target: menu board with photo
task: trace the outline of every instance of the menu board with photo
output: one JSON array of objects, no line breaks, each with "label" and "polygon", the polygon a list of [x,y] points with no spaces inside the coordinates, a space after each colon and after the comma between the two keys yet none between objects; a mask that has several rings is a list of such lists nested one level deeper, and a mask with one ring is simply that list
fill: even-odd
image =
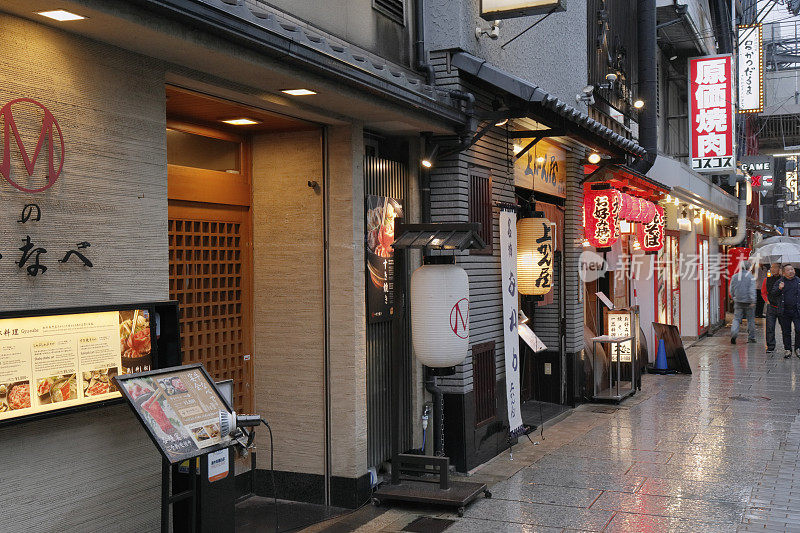
[{"label": "menu board with photo", "polygon": [[154,441],[169,462],[176,463],[230,445],[230,436],[221,437],[219,415],[220,411],[231,411],[200,364],[116,377],[116,380],[125,396]]},{"label": "menu board with photo", "polygon": [[134,371],[149,370],[152,366],[152,352],[149,310],[138,309],[126,311],[113,311],[0,319],[0,422],[121,397],[112,380],[115,376]]},{"label": "menu board with photo", "polygon": [[369,323],[391,320],[394,314],[394,250],[392,246],[394,242],[394,230],[396,218],[403,218],[403,209],[400,201],[390,197],[367,195],[366,241],[367,255],[367,306]]}]

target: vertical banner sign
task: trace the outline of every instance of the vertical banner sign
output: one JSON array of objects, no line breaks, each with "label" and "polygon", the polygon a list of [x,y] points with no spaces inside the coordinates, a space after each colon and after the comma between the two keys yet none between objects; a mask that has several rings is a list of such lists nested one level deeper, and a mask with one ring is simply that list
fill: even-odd
[{"label": "vertical banner sign", "polygon": [[395,219],[403,217],[402,205],[397,199],[387,197],[368,195],[366,216],[367,280],[367,295],[368,319],[370,323],[391,320],[393,316],[394,306],[394,251],[393,247]]},{"label": "vertical banner sign", "polygon": [[764,104],[763,85],[763,79],[762,24],[738,26],[738,66],[737,71],[738,113],[759,113],[763,111]]},{"label": "vertical banner sign", "polygon": [[690,152],[692,169],[701,173],[715,173],[735,170],[735,163],[732,77],[732,58],[730,54],[689,59],[689,102]]},{"label": "vertical banner sign", "polygon": [[503,315],[507,403],[510,435],[519,436],[523,431],[520,408],[520,379],[519,375],[520,359],[518,324],[517,258],[517,245],[516,212],[501,210],[499,219],[500,237]]}]

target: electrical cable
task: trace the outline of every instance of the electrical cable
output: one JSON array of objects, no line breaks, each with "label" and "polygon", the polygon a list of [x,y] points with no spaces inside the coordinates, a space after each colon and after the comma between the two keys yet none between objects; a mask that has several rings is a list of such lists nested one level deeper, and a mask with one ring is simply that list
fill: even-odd
[{"label": "electrical cable", "polygon": [[275,480],[274,463],[274,445],[273,434],[270,426],[262,417],[261,421],[266,427],[268,429],[270,441],[270,468],[273,497],[273,501],[275,516],[275,532],[278,533],[279,529],[278,512],[277,489]]}]

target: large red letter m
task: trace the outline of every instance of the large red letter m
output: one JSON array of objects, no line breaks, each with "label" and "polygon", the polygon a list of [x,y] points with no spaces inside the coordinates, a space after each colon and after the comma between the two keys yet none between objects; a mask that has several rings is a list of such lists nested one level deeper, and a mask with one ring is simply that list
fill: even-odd
[{"label": "large red letter m", "polygon": [[[58,178],[62,170],[64,161],[64,144],[61,130],[54,116],[44,105],[30,98],[19,98],[9,102],[0,109],[0,119],[4,121],[3,138],[3,156],[0,165],[0,174],[14,187],[24,192],[33,193],[41,192],[51,187]],[[41,188],[27,188],[14,181],[11,175],[11,138],[12,134],[15,140],[26,170],[29,177],[33,177],[35,166],[45,141],[47,139],[48,149],[47,183]],[[43,111],[42,122],[35,148],[31,157],[29,157],[13,115],[12,106],[19,103],[30,103],[39,107]],[[58,169],[55,163],[56,159],[54,139],[54,129],[57,134],[60,147]]]}]

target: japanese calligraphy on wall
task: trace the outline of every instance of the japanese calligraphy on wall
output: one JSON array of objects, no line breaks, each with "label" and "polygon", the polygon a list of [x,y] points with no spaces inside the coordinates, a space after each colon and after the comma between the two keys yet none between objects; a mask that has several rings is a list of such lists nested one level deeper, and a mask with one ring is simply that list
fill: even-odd
[{"label": "japanese calligraphy on wall", "polygon": [[542,140],[516,160],[514,166],[514,180],[516,186],[563,198],[566,197],[566,151],[558,145]]},{"label": "japanese calligraphy on wall", "polygon": [[764,104],[763,83],[763,69],[762,24],[739,26],[738,31],[738,75],[737,79],[738,99],[738,113],[758,113],[763,111]]},{"label": "japanese calligraphy on wall", "polygon": [[393,316],[394,306],[394,250],[392,246],[394,242],[394,235],[395,219],[403,217],[402,205],[398,200],[388,197],[368,195],[367,200],[366,240],[367,256],[367,301],[369,322],[377,322],[391,320]]},{"label": "japanese calligraphy on wall", "polygon": [[729,54],[689,59],[689,101],[690,153],[693,169],[698,172],[721,172],[735,169],[734,130],[732,92],[732,58]]}]

